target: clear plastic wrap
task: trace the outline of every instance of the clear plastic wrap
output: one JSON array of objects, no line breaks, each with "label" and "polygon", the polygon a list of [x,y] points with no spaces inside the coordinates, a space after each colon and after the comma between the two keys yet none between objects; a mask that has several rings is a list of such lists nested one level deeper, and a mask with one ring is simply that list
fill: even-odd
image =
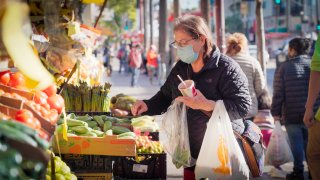
[{"label": "clear plastic wrap", "polygon": [[172,105],[168,109],[166,113],[162,117],[162,125],[161,123],[160,133],[163,133],[165,137],[163,139],[159,139],[164,146],[165,151],[172,157],[173,164],[179,169],[181,167],[190,167],[194,166],[196,161],[191,156],[189,140],[186,109],[185,105],[175,100]]}]

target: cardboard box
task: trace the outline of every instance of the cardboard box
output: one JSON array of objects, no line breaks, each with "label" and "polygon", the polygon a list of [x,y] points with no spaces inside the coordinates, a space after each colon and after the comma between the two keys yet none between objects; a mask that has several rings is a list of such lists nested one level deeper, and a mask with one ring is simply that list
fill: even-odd
[{"label": "cardboard box", "polygon": [[[98,155],[121,156],[135,156],[136,150],[135,144],[135,140],[131,139],[117,139],[117,136],[94,137],[69,136],[68,137],[68,142],[63,139],[61,134],[59,134],[54,137],[53,144],[53,150],[57,155],[59,152],[58,145],[60,149],[60,153],[64,154],[75,154]],[[57,141],[57,137],[58,139],[58,144]]]},{"label": "cardboard box", "polygon": [[111,180],[112,178],[112,173],[77,173],[75,174],[79,180]]}]

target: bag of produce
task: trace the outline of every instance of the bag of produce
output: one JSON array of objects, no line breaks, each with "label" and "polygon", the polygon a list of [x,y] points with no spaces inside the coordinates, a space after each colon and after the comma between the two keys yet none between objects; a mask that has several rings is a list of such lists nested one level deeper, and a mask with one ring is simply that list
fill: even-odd
[{"label": "bag of produce", "polygon": [[280,166],[288,162],[292,162],[293,160],[293,156],[288,142],[287,137],[285,133],[282,129],[281,125],[279,121],[275,121],[275,127],[272,133],[268,147],[266,153],[266,159],[265,164],[268,165],[276,166]]},{"label": "bag of produce", "polygon": [[197,161],[195,171],[196,179],[204,178],[215,179],[249,179],[249,169],[247,165],[239,145],[234,135],[230,119],[224,105],[222,100],[217,101],[212,115],[207,124],[207,127],[199,155]]},{"label": "bag of produce", "polygon": [[195,160],[191,156],[190,148],[189,143],[189,138],[187,122],[186,109],[185,105],[175,100],[172,105],[168,109],[166,113],[162,117],[162,123],[160,131],[166,138],[160,139],[163,145],[165,150],[172,158],[173,163],[175,164],[176,168],[185,167],[190,167],[195,165]]}]

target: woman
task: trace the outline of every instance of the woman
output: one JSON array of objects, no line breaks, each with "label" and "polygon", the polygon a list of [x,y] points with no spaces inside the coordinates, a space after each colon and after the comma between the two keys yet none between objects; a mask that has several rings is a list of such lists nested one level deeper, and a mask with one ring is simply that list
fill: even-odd
[{"label": "woman", "polygon": [[142,58],[140,49],[140,45],[138,44],[131,49],[129,56],[129,66],[131,69],[132,76],[131,81],[131,87],[135,87],[137,85],[139,76],[140,74],[140,69],[142,62]]},{"label": "woman", "polygon": [[149,50],[147,54],[147,63],[146,65],[148,72],[149,79],[151,84],[153,84],[153,79],[156,73],[157,68],[158,64],[158,55],[156,51],[156,47],[155,45],[151,45]]},{"label": "woman", "polygon": [[[175,25],[174,30],[175,41],[171,44],[177,48],[177,54],[180,59],[171,71],[166,81],[158,93],[149,100],[137,101],[132,108],[132,114],[135,115],[145,114],[152,115],[160,114],[166,110],[175,99],[186,104],[189,108],[187,110],[187,116],[191,156],[197,160],[206,129],[206,124],[210,118],[202,111],[213,112],[216,100],[223,100],[233,125],[235,131],[241,134],[244,130],[244,124],[241,118],[245,117],[248,111],[251,102],[248,87],[247,79],[238,64],[228,57],[220,53],[219,49],[213,44],[211,32],[203,19],[200,17],[190,15],[178,18]],[[195,82],[195,86],[198,94],[194,97],[182,97],[178,87],[180,81],[177,77],[179,75],[184,79],[191,79]],[[185,179],[195,179],[194,172],[194,167],[190,167],[184,169],[184,175]]]},{"label": "woman", "polygon": [[234,33],[228,38],[227,45],[227,55],[228,55],[238,63],[245,74],[248,80],[249,86],[249,90],[252,101],[252,103],[250,107],[249,112],[246,118],[246,119],[253,120],[254,116],[257,114],[258,110],[258,104],[257,97],[259,97],[263,91],[265,87],[265,79],[263,74],[262,69],[258,61],[258,60],[251,56],[250,57],[248,46],[248,41],[244,34],[240,33]]},{"label": "woman", "polygon": [[[271,112],[275,120],[280,120],[280,117],[284,122],[288,135],[294,160],[293,172],[287,175],[286,179],[304,179],[304,167],[303,163],[305,156],[308,139],[308,132],[307,127],[303,124],[303,119],[305,111],[305,106],[308,95],[308,85],[310,73],[310,68],[311,58],[308,54],[311,47],[311,41],[306,38],[294,38],[289,43],[288,55],[289,59],[281,64],[276,71],[273,86],[274,84],[273,98],[272,103]],[[316,103],[317,106],[320,103]]]}]

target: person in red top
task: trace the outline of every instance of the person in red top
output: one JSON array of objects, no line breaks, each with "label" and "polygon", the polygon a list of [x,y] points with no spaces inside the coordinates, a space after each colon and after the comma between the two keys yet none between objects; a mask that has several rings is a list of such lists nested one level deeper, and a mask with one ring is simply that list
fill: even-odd
[{"label": "person in red top", "polygon": [[155,45],[151,45],[149,51],[147,53],[147,65],[148,75],[150,79],[150,83],[153,84],[153,78],[155,75],[158,64],[157,59],[158,61],[158,55],[156,51],[156,47]]},{"label": "person in red top", "polygon": [[132,74],[131,85],[133,87],[134,87],[138,84],[137,83],[139,77],[141,64],[142,64],[142,58],[141,53],[140,46],[141,45],[137,44],[131,50],[129,57],[129,65],[131,69]]}]

